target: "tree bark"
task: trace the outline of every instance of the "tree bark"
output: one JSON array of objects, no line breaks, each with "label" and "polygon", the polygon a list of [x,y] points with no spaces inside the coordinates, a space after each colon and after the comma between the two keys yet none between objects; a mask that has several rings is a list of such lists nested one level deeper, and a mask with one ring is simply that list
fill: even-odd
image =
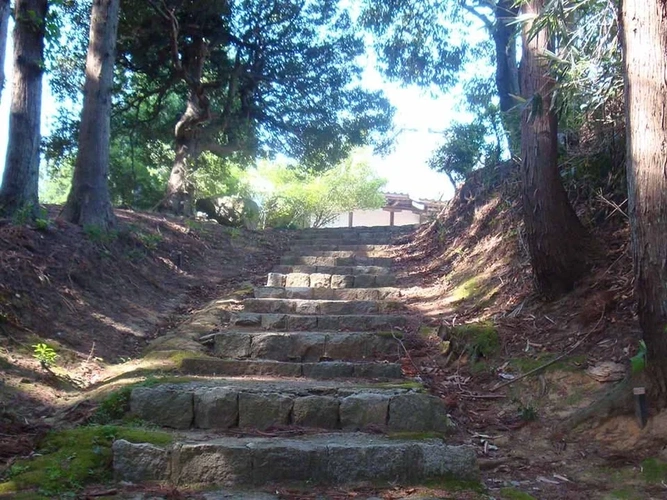
[{"label": "tree bark", "polygon": [[34,217],[38,207],[38,193],[40,129],[44,41],[44,29],[48,5],[47,0],[15,0],[14,54],[14,77],[10,115],[7,153],[2,185],[0,189],[0,213],[10,217],[27,208]]},{"label": "tree bark", "polygon": [[650,386],[648,394],[656,408],[665,408],[667,404],[667,156],[667,62],[667,0],[647,0],[643,2],[623,1],[621,8],[621,22],[624,47],[625,91],[627,138],[627,169],[629,196],[629,213],[632,235],[636,295],[639,319],[647,349],[646,369]]},{"label": "tree bark", "polygon": [[8,33],[8,25],[10,13],[10,0],[0,0],[0,98],[4,89],[5,81],[5,74],[4,70],[6,51],[6,45]]},{"label": "tree bark", "polygon": [[108,229],[116,223],[110,199],[108,184],[110,136],[111,95],[113,80],[113,73],[120,0],[95,0],[92,6],[89,44],[86,63],[86,76],[78,151],[71,189],[62,215],[71,222],[84,226],[92,225]]},{"label": "tree bark", "polygon": [[[536,290],[549,299],[571,289],[575,283],[587,270],[588,247],[590,240],[587,232],[582,226],[569,202],[560,177],[557,160],[557,118],[551,106],[555,81],[548,75],[548,67],[542,53],[549,45],[549,33],[543,29],[530,38],[531,22],[523,26],[523,54],[521,66],[521,86],[527,104],[523,112],[521,126],[523,199],[524,223]],[[523,7],[525,14],[540,14],[546,0],[528,0]]]}]

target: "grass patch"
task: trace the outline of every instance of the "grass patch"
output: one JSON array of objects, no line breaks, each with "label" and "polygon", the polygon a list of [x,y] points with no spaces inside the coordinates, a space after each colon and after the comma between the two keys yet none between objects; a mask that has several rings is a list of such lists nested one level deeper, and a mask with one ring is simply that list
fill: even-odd
[{"label": "grass patch", "polygon": [[82,489],[87,484],[108,482],[111,478],[112,451],[111,446],[114,440],[121,439],[136,443],[149,443],[159,446],[169,445],[172,441],[172,436],[164,432],[149,431],[142,429],[111,426],[87,426],[74,429],[49,433],[42,442],[39,448],[40,456],[30,460],[18,460],[10,470],[9,481],[0,485],[0,493],[8,493],[23,490],[36,490],[39,495],[54,496]]},{"label": "grass patch", "polygon": [[[511,366],[516,370],[524,374],[536,369],[548,363],[558,356],[552,353],[544,353],[533,357],[514,358],[509,361]],[[566,357],[546,367],[543,371],[576,371],[581,369],[581,365],[585,363],[586,359],[586,355],[578,355]]]},{"label": "grass patch", "polygon": [[667,479],[667,463],[666,463],[654,458],[643,460],[641,464],[642,476],[647,483],[659,483]]},{"label": "grass patch", "polygon": [[452,291],[451,297],[454,302],[458,302],[472,298],[477,296],[482,292],[482,287],[480,281],[476,276],[467,280],[460,284],[457,288]]},{"label": "grass patch", "polygon": [[501,489],[500,493],[502,500],[537,500],[533,496],[527,493],[521,491],[517,489],[509,487]]},{"label": "grass patch", "polygon": [[627,489],[623,489],[621,490],[617,490],[613,491],[607,496],[605,496],[605,499],[614,500],[640,500],[644,497],[635,491]]}]

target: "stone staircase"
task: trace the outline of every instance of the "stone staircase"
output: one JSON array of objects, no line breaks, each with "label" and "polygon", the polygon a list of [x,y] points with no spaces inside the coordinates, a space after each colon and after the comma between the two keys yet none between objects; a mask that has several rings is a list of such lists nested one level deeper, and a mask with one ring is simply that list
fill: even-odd
[{"label": "stone staircase", "polygon": [[424,392],[418,383],[403,378],[399,361],[401,329],[415,321],[405,312],[391,267],[392,242],[414,228],[348,228],[338,229],[303,230],[294,238],[292,249],[268,277],[267,286],[255,290],[255,297],[244,301],[243,310],[232,316],[229,327],[215,336],[210,358],[184,361],[183,370],[207,376],[202,380],[133,389],[130,402],[132,415],[174,432],[174,444],[164,447],[118,440],[113,445],[114,471],[118,480],[135,482],[160,481],[179,487],[212,487],[263,486],[281,483],[297,484],[414,483],[442,478],[475,479],[479,476],[473,449],[445,444],[444,437],[453,427],[441,400]]}]

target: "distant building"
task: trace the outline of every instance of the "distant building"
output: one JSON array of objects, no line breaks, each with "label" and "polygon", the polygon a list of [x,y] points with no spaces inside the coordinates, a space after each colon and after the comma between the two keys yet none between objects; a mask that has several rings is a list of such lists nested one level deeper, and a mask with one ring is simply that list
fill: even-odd
[{"label": "distant building", "polygon": [[357,210],[339,214],[335,220],[330,223],[325,227],[349,227],[372,226],[395,226],[419,224],[432,215],[436,215],[444,206],[446,202],[430,200],[412,200],[408,194],[396,193],[385,193],[386,202],[384,207],[371,210]]}]

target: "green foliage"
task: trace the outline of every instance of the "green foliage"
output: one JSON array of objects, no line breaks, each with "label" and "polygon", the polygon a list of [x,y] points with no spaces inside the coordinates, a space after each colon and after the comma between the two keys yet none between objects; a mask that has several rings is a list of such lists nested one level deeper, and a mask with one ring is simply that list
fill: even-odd
[{"label": "green foliage", "polygon": [[647,350],[645,342],[642,339],[639,343],[639,348],[637,354],[633,356],[630,360],[631,364],[631,370],[633,374],[637,374],[642,372],[646,366],[646,358]]},{"label": "green foliage", "polygon": [[520,404],[518,409],[519,417],[524,421],[529,422],[534,421],[538,419],[538,412],[536,408],[530,404],[526,405]]},{"label": "green foliage", "polygon": [[46,344],[42,343],[39,343],[32,346],[33,348],[33,357],[39,361],[42,366],[46,368],[54,365],[58,355],[54,349]]},{"label": "green foliage", "polygon": [[106,230],[96,225],[87,225],[83,227],[84,233],[89,240],[93,242],[104,246],[113,243],[118,237],[118,232],[114,230]]},{"label": "green foliage", "polygon": [[91,423],[102,425],[106,425],[123,419],[129,410],[130,398],[131,392],[134,386],[128,386],[112,392],[102,401],[91,418]]},{"label": "green foliage", "polygon": [[47,496],[57,496],[68,495],[81,489],[87,484],[101,483],[110,480],[112,459],[111,445],[115,439],[123,439],[133,442],[147,442],[160,446],[168,445],[172,440],[171,436],[163,432],[154,432],[141,429],[106,426],[88,426],[69,430],[49,433],[38,448],[39,453],[32,459],[20,460],[15,463],[14,471],[9,482],[0,484],[0,492],[9,492],[35,488],[39,494]]},{"label": "green foliage", "polygon": [[256,192],[261,202],[261,219],[263,227],[321,227],[334,220],[338,214],[356,209],[367,209],[378,208],[384,205],[385,200],[380,190],[385,183],[383,179],[378,178],[367,163],[353,156],[321,174],[277,164],[265,163],[260,166],[255,184]]},{"label": "green foliage", "polygon": [[501,489],[500,493],[502,500],[537,500],[532,496],[531,495],[514,488],[506,487]]},{"label": "green foliage", "polygon": [[643,461],[641,465],[642,476],[647,483],[664,483],[667,479],[667,463],[654,458],[651,458]]}]

